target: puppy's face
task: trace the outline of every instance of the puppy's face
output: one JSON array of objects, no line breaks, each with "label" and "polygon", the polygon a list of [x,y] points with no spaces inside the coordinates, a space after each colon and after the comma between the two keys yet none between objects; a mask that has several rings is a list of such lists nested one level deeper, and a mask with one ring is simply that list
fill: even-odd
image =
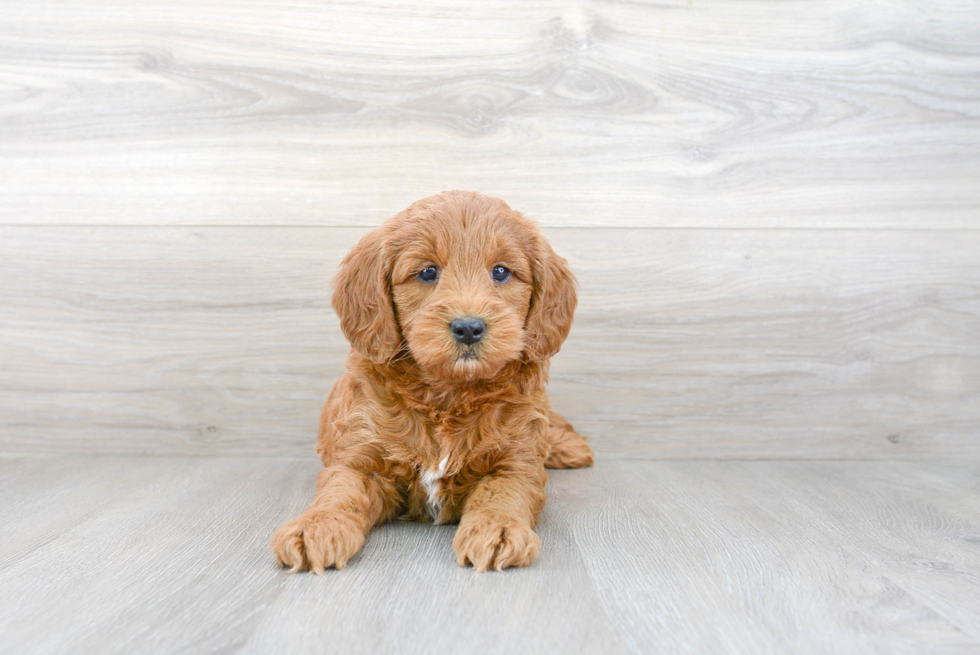
[{"label": "puppy's face", "polygon": [[534,281],[527,250],[531,242],[523,227],[507,212],[498,211],[448,210],[444,208],[403,227],[404,246],[396,258],[391,275],[391,285],[396,315],[409,352],[422,368],[438,377],[471,379],[491,377],[505,364],[520,357],[525,345],[524,326],[529,311]]},{"label": "puppy's face", "polygon": [[569,330],[576,302],[574,280],[564,260],[556,255],[533,224],[499,200],[471,192],[454,191],[421,200],[362,239],[342,263],[333,302],[346,335],[356,350],[381,365],[405,350],[428,375],[448,380],[464,381],[493,377],[506,363],[523,358],[541,361],[556,353]]}]

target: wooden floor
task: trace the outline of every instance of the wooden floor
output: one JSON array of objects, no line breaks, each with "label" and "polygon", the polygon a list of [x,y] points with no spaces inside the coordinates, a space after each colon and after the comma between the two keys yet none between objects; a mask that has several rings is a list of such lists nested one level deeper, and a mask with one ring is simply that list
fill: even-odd
[{"label": "wooden floor", "polygon": [[753,653],[980,653],[980,464],[959,462],[600,461],[594,470],[551,472],[548,502],[539,531],[544,544],[541,557],[531,569],[481,575],[455,566],[451,545],[454,527],[396,523],[373,531],[363,552],[342,572],[290,575],[275,568],[266,543],[274,527],[306,506],[318,465],[315,459],[74,455],[0,457],[0,650],[7,653],[335,652],[570,653],[734,652]]}]

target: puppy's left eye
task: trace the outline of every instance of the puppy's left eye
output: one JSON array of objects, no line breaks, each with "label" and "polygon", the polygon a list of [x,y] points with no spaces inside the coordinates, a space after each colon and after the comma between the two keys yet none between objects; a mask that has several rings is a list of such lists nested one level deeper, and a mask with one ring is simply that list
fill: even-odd
[{"label": "puppy's left eye", "polygon": [[435,281],[438,277],[439,272],[437,267],[431,265],[426,267],[417,275],[418,279],[425,283],[430,283]]},{"label": "puppy's left eye", "polygon": [[497,265],[492,269],[491,273],[492,277],[495,281],[499,283],[503,283],[509,280],[511,276],[511,271],[507,268],[501,265]]}]

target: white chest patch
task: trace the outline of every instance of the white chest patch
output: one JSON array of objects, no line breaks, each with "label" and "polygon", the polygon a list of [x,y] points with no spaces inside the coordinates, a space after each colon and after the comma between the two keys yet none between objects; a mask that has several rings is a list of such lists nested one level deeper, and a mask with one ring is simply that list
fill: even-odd
[{"label": "white chest patch", "polygon": [[424,472],[420,477],[420,482],[426,490],[428,496],[426,504],[429,515],[435,521],[438,517],[442,503],[439,496],[441,489],[441,480],[445,474],[446,467],[448,460],[448,455],[439,464],[438,469],[430,469]]}]

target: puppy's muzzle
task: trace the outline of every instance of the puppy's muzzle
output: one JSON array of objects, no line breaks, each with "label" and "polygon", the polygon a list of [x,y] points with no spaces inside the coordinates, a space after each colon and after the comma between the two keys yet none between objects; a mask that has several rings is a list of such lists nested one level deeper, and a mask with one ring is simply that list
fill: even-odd
[{"label": "puppy's muzzle", "polygon": [[466,345],[472,345],[480,341],[486,332],[486,325],[484,320],[478,317],[467,316],[454,319],[450,324],[450,329],[455,339],[459,342]]}]

